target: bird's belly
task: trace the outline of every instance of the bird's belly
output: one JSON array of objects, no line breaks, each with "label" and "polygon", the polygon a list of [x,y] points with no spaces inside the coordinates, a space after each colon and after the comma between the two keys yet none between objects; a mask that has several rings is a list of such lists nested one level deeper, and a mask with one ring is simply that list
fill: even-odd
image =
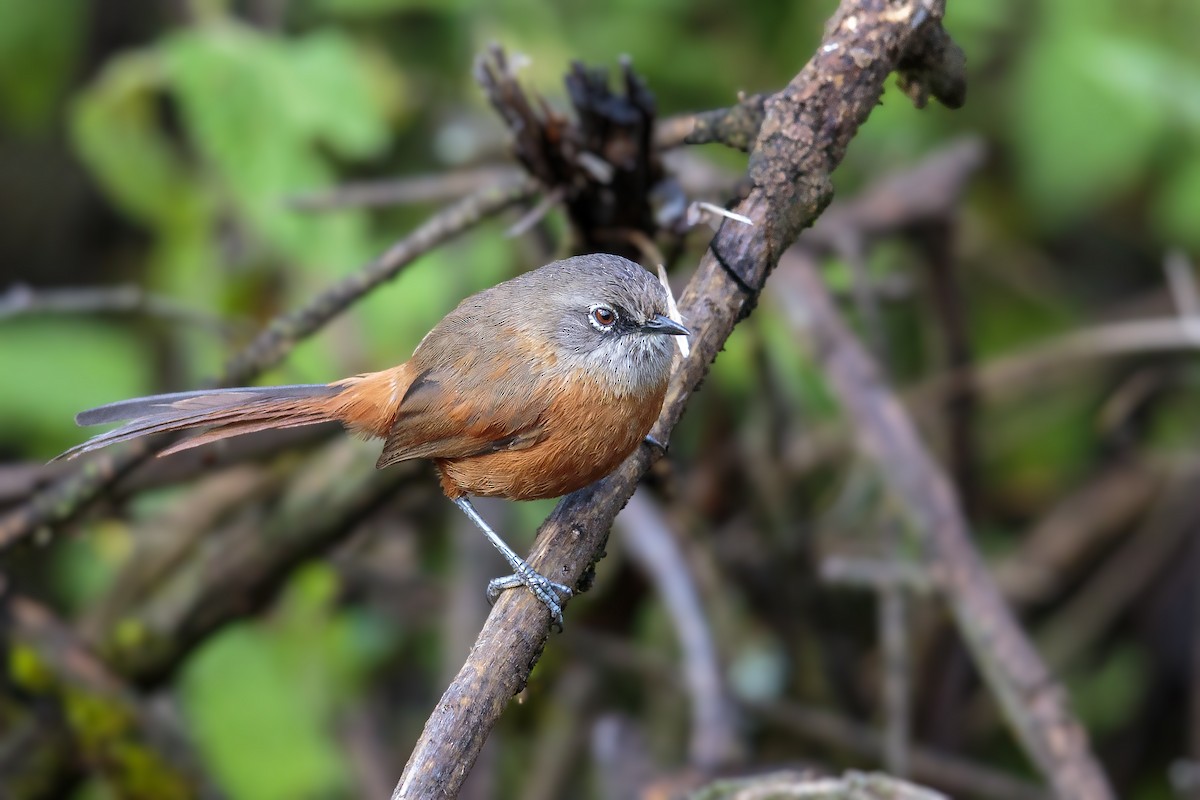
[{"label": "bird's belly", "polygon": [[443,487],[449,495],[503,496],[510,499],[527,500],[557,497],[579,489],[610,473],[639,446],[659,415],[666,388],[666,380],[649,393],[602,400],[593,397],[587,402],[573,402],[565,398],[548,408],[546,434],[534,445],[519,450],[505,450],[458,459],[444,459],[436,462],[443,479]]}]

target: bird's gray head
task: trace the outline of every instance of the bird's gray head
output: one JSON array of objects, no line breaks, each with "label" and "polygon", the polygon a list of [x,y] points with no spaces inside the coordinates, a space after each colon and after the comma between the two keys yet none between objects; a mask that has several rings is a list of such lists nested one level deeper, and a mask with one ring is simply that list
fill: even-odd
[{"label": "bird's gray head", "polygon": [[668,318],[668,294],[660,282],[643,267],[620,256],[598,253],[569,258],[546,265],[509,282],[514,288],[536,296],[542,311],[537,325],[559,354],[559,369],[575,372],[582,368],[593,374],[606,376],[605,384],[618,394],[641,392],[660,384],[668,376],[675,346],[672,336],[689,334],[686,328]]}]

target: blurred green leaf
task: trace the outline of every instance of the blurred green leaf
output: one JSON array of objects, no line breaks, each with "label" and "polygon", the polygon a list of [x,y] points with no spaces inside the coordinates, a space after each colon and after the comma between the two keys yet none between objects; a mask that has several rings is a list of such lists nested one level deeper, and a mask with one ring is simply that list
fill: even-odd
[{"label": "blurred green leaf", "polygon": [[388,143],[389,133],[385,120],[370,91],[369,68],[348,36],[332,30],[323,30],[290,43],[288,63],[293,79],[281,85],[293,91],[288,103],[295,107],[311,139],[328,145],[334,153],[347,158],[366,158],[380,153]]},{"label": "blurred green leaf", "polygon": [[35,133],[49,125],[70,79],[83,42],[83,25],[87,11],[86,0],[48,0],[44,3],[25,0],[0,0],[0,117],[8,127],[28,133]]},{"label": "blurred green leaf", "polygon": [[1174,381],[1178,389],[1155,401],[1156,410],[1151,419],[1147,439],[1151,450],[1169,454],[1173,457],[1188,457],[1200,447],[1200,407],[1195,398],[1200,389],[1200,363],[1193,357],[1180,366],[1179,373]]},{"label": "blurred green leaf", "polygon": [[1115,647],[1101,661],[1070,677],[1071,693],[1085,726],[1096,735],[1118,729],[1127,722],[1134,713],[1146,686],[1149,670],[1145,654],[1135,645],[1126,644]]},{"label": "blurred green leaf", "polygon": [[1088,62],[1097,81],[1128,103],[1135,105],[1143,104],[1161,114],[1164,121],[1179,122],[1195,131],[1200,131],[1200,65],[1166,50],[1141,41],[1113,36],[1096,36],[1086,42],[1093,49]]},{"label": "blurred green leaf", "polygon": [[1037,393],[1036,398],[995,408],[985,408],[979,416],[978,429],[987,432],[983,455],[986,485],[1003,488],[1015,505],[1030,507],[1048,503],[1055,494],[1061,493],[1087,462],[1093,450],[1093,438],[1095,430],[1093,389],[1082,383],[1074,386],[1056,387],[1054,392]]},{"label": "blurred green leaf", "polygon": [[345,156],[363,156],[380,151],[386,143],[388,133],[381,109],[374,103],[367,70],[343,35],[330,31],[291,41],[273,39],[233,23],[219,22],[180,33],[163,43],[171,87],[177,93],[190,137],[257,232],[289,258],[306,265],[346,269],[367,257],[366,226],[360,213],[338,213],[317,217],[286,212],[281,202],[289,193],[330,185],[334,173],[320,149],[324,145]]},{"label": "blurred green leaf", "polygon": [[[243,800],[286,800],[327,797],[346,786],[346,769],[317,704],[298,679],[297,668],[304,665],[285,659],[277,644],[259,626],[237,625],[212,638],[187,664],[183,673],[181,699],[195,739],[217,779],[233,797]],[[309,655],[314,661],[322,658],[320,648],[312,648]]]},{"label": "blurred green leaf", "polygon": [[280,597],[271,624],[239,625],[215,637],[185,668],[183,701],[195,736],[219,778],[234,797],[244,800],[326,797],[343,792],[347,781],[345,759],[332,734],[339,702],[355,694],[364,676],[395,644],[396,628],[361,610],[340,608],[338,577],[327,565],[317,562],[297,570]]},{"label": "blurred green leaf", "polygon": [[1130,96],[1096,75],[1099,67],[1093,58],[1105,40],[1082,24],[1065,30],[1058,36],[1042,38],[1030,48],[1015,77],[1014,100],[1011,109],[1012,133],[1025,194],[1043,227],[1080,218],[1108,202],[1142,175],[1156,144],[1163,116],[1149,97]]},{"label": "blurred green leaf", "polygon": [[[367,671],[394,647],[397,631],[394,625],[384,623],[377,617],[354,608],[342,608],[339,601],[342,588],[338,573],[325,563],[314,562],[296,570],[279,604],[279,614],[270,633],[288,663],[295,665],[295,679],[325,721],[331,721],[341,698],[354,695]],[[319,658],[312,657],[314,648],[322,654]]]},{"label": "blurred green leaf", "polygon": [[1194,251],[1200,251],[1200,150],[1188,159],[1170,168],[1164,178],[1162,189],[1152,207],[1152,215],[1156,227],[1163,240],[1170,245],[1186,246]]},{"label": "blurred green leaf", "polygon": [[991,0],[959,0],[946,8],[945,26],[952,38],[968,55],[969,61],[968,66],[984,63],[994,57],[995,51],[1003,51],[1010,40],[1011,30],[1018,15],[1016,8],[1010,4],[996,3]]},{"label": "blurred green leaf", "polygon": [[796,335],[785,317],[771,308],[756,312],[760,332],[766,345],[766,356],[775,374],[780,380],[794,407],[813,419],[834,419],[839,414],[839,409],[820,373],[807,355],[796,351]]},{"label": "blurred green leaf", "polygon": [[119,573],[119,569],[128,558],[133,544],[129,525],[123,521],[111,520],[87,525],[87,536],[62,537],[56,544],[54,559],[54,588],[60,603],[76,612],[84,611],[107,591],[112,588],[112,581]]},{"label": "blurred green leaf", "polygon": [[169,229],[188,224],[207,203],[204,187],[195,181],[182,155],[168,139],[158,116],[157,93],[163,89],[163,62],[154,52],[134,51],[111,61],[95,82],[77,98],[73,109],[72,130],[77,151],[124,211],[133,217],[153,227]]},{"label": "blurred green leaf", "polygon": [[58,318],[30,318],[0,322],[0,374],[10,376],[0,394],[0,441],[5,441],[47,459],[79,441],[86,434],[71,424],[77,411],[118,398],[137,395],[152,386],[144,345],[132,334],[114,326],[79,318],[69,319]]},{"label": "blurred green leaf", "polygon": [[[357,268],[377,252],[363,212],[355,210],[319,215],[296,214],[282,202],[289,193],[331,185],[336,177],[331,157],[362,158],[381,152],[389,142],[388,116],[400,106],[390,94],[400,88],[372,48],[359,48],[346,34],[326,28],[295,39],[279,38],[210,14],[202,24],[167,35],[150,47],[118,56],[77,99],[73,117],[74,140],[81,157],[120,206],[151,229],[154,240],[148,284],[160,291],[216,310],[234,297],[227,296],[231,255],[257,267],[265,259],[314,269],[309,273],[291,271],[280,306],[295,304],[335,276]],[[200,342],[203,358],[191,361],[196,379],[213,372],[224,354],[210,342]],[[164,111],[177,108],[183,125],[173,127]],[[319,374],[329,378],[328,358],[318,357]],[[304,351],[314,356],[330,347],[322,341]]]},{"label": "blurred green leaf", "polygon": [[757,374],[756,351],[761,345],[761,340],[755,325],[749,324],[736,327],[710,368],[710,381],[732,400],[735,406],[741,406],[760,390],[757,385]]},{"label": "blurred green leaf", "polygon": [[323,13],[350,16],[370,16],[409,10],[436,12],[444,12],[451,9],[460,10],[472,6],[471,0],[311,0],[313,7]]}]

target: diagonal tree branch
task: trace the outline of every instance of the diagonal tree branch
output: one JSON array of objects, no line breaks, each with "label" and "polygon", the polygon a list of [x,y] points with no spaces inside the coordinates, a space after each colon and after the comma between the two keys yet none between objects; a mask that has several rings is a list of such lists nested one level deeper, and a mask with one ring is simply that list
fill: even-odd
[{"label": "diagonal tree branch", "polygon": [[[940,36],[941,5],[936,0],[901,2],[882,0],[845,0],[827,27],[825,38],[814,57],[785,89],[765,101],[765,115],[748,165],[753,188],[735,210],[755,221],[753,227],[725,221],[679,303],[693,333],[692,352],[675,373],[659,420],[651,434],[666,442],[690,397],[738,321],[751,311],[767,276],[804,227],[811,225],[833,196],[830,175],[842,159],[850,139],[879,100],[886,77],[924,36]],[[507,592],[499,599],[467,660],[431,714],[393,794],[394,798],[455,796],[507,701],[523,686],[547,639],[550,624],[545,610],[526,592]],[[609,477],[563,499],[540,531],[531,560],[536,568],[549,578],[582,588],[602,553],[611,523],[657,454],[644,447]],[[962,83],[959,75],[939,78],[944,84]]]},{"label": "diagonal tree branch", "polygon": [[883,478],[909,515],[922,542],[928,565],[976,662],[1027,753],[1046,775],[1059,797],[1100,800],[1114,796],[1088,746],[1086,733],[1067,706],[1065,694],[1009,610],[975,547],[953,486],[922,444],[913,423],[894,394],[886,386],[865,349],[841,319],[811,257],[797,258],[777,281],[795,326],[808,338],[815,357],[846,410],[861,448],[879,464]]}]

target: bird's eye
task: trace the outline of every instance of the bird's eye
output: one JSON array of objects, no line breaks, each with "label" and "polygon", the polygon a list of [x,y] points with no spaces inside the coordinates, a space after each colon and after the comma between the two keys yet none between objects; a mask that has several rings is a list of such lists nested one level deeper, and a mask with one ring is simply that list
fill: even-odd
[{"label": "bird's eye", "polygon": [[599,330],[606,331],[612,328],[615,324],[617,320],[617,313],[610,307],[603,305],[595,305],[589,311],[589,320],[593,326]]}]

